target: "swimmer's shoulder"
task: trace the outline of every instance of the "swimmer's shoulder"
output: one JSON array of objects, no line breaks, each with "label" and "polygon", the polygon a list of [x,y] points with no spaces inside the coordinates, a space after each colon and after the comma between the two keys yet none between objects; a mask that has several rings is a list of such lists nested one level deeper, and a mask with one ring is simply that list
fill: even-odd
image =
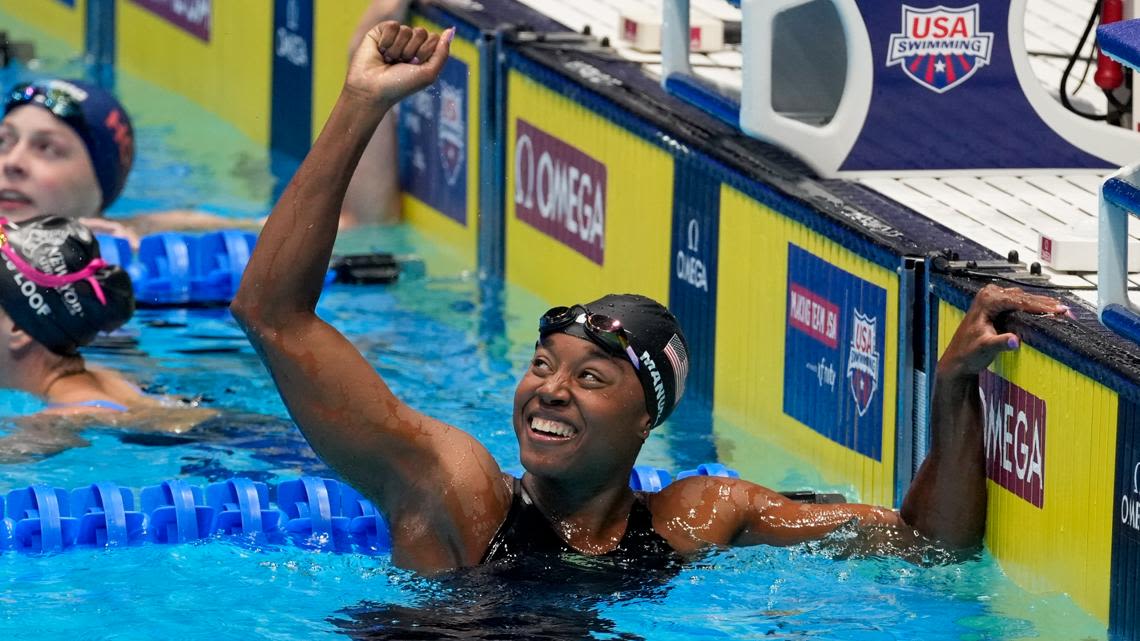
[{"label": "swimmer's shoulder", "polygon": [[148,394],[126,376],[114,370],[103,368],[87,368],[96,380],[98,402],[74,403],[44,410],[58,414],[89,415],[98,414],[101,421],[119,427],[145,431],[155,431],[179,433],[185,432],[218,415],[218,411],[210,408],[195,407],[168,396]]},{"label": "swimmer's shoulder", "polygon": [[98,386],[104,393],[123,405],[132,406],[148,398],[139,386],[118,371],[100,367],[88,367],[88,371],[95,379]]},{"label": "swimmer's shoulder", "polygon": [[644,495],[645,502],[652,515],[654,529],[679,552],[690,552],[711,546],[731,544],[744,526],[758,513],[787,501],[779,493],[762,486],[741,479],[707,476],[692,476],[677,480],[658,492]]}]

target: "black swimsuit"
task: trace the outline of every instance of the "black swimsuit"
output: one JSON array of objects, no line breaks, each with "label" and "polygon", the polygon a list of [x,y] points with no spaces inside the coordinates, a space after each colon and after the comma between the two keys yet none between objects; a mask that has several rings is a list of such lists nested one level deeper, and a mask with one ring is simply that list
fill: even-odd
[{"label": "black swimsuit", "polygon": [[[516,559],[536,554],[561,556],[568,555],[590,556],[574,549],[559,536],[549,521],[534,504],[523,487],[520,479],[515,478],[512,485],[513,499],[507,516],[494,536],[482,558],[482,563],[508,558]],[[657,565],[654,561],[672,564],[679,560],[680,556],[653,528],[652,515],[647,506],[643,493],[635,493],[635,499],[629,514],[626,530],[619,544],[612,550],[594,558],[610,558],[622,561],[636,561],[638,565]]]},{"label": "black swimsuit", "polygon": [[452,639],[536,641],[612,639],[642,640],[639,636],[618,631],[617,625],[600,613],[603,605],[633,599],[661,599],[673,579],[684,567],[685,559],[653,530],[651,514],[642,494],[637,494],[628,518],[626,531],[616,549],[601,555],[587,555],[572,548],[559,535],[526,494],[519,479],[513,479],[513,497],[507,516],[489,545],[479,566],[460,568],[435,577],[424,598],[413,606],[364,603],[347,610],[332,621],[352,638],[373,640]]}]

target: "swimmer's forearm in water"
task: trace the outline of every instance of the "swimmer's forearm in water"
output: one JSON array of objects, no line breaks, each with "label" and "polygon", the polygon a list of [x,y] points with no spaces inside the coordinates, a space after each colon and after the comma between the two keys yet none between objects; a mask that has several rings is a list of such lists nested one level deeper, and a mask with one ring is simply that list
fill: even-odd
[{"label": "swimmer's forearm in water", "polygon": [[661,498],[688,506],[686,518],[670,523],[662,523],[662,527],[670,531],[670,541],[677,549],[688,551],[707,544],[740,546],[759,545],[792,545],[819,539],[848,523],[856,522],[863,527],[886,527],[898,529],[901,535],[909,540],[914,538],[898,513],[891,509],[859,504],[819,504],[798,502],[762,486],[740,479],[728,479],[713,477],[689,477],[671,485],[661,492]]}]

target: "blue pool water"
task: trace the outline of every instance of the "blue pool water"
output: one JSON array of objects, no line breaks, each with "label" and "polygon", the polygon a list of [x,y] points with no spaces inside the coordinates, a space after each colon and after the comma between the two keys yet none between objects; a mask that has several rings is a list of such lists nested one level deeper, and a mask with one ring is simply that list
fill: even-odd
[{"label": "blue pool water", "polygon": [[[528,568],[509,574],[478,568],[428,580],[392,567],[388,558],[208,541],[195,544],[105,550],[79,549],[50,556],[0,554],[0,639],[335,639],[349,633],[360,638],[827,639],[862,641],[893,639],[1101,639],[1103,627],[1061,595],[1030,595],[1013,586],[989,556],[957,565],[921,567],[896,559],[834,559],[809,547],[740,549],[717,552],[661,575],[614,572],[589,566],[567,569]],[[146,438],[111,429],[93,428],[82,434],[91,444],[43,460],[0,466],[0,493],[36,482],[71,488],[106,479],[134,489],[174,477],[201,483],[238,474],[268,481],[329,472],[304,445],[263,368],[224,310],[141,311],[126,331],[139,341],[133,350],[91,350],[89,360],[125,371],[148,390],[186,398],[227,412],[227,419],[186,441]],[[321,314],[341,328],[409,404],[476,434],[505,468],[517,465],[517,451],[509,423],[513,387],[532,349],[536,316],[549,305],[524,291],[475,278],[409,228],[354,231],[342,238],[338,251],[384,250],[423,256],[428,276],[389,287],[332,286],[320,301]],[[185,102],[123,78],[139,130],[139,165],[115,216],[160,207],[202,207],[237,216],[263,216],[274,187],[264,154],[226,128]],[[640,462],[678,471],[711,460],[734,443],[714,441],[708,421],[682,413],[650,439]],[[765,482],[780,489],[838,489],[821,484],[819,471],[773,450],[734,454],[772,460]],[[10,431],[14,417],[39,407],[27,395],[0,391],[0,434]]]}]

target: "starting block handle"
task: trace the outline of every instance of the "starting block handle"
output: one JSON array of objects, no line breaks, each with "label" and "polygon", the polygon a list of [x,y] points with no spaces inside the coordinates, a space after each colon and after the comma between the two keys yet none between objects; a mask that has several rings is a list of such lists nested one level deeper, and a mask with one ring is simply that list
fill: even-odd
[{"label": "starting block handle", "polygon": [[663,84],[672,74],[692,75],[692,69],[690,63],[690,0],[664,0],[661,31],[662,80]]},{"label": "starting block handle", "polygon": [[781,114],[773,107],[773,44],[775,40],[774,28],[777,15],[808,3],[812,0],[743,0],[741,4],[742,14],[742,57],[747,62],[743,65],[740,113],[740,127],[746,134],[793,150],[821,175],[828,176],[837,171],[860,134],[869,107],[875,70],[870,39],[856,0],[830,0],[838,15],[844,34],[847,61],[843,94],[833,118],[823,126],[815,126]]},{"label": "starting block handle", "polygon": [[1117,333],[1136,342],[1140,342],[1140,309],[1128,298],[1128,238],[1129,216],[1136,215],[1140,208],[1140,163],[1123,168],[1105,180],[1100,189],[1099,202],[1098,269],[1098,314],[1102,323]]}]

